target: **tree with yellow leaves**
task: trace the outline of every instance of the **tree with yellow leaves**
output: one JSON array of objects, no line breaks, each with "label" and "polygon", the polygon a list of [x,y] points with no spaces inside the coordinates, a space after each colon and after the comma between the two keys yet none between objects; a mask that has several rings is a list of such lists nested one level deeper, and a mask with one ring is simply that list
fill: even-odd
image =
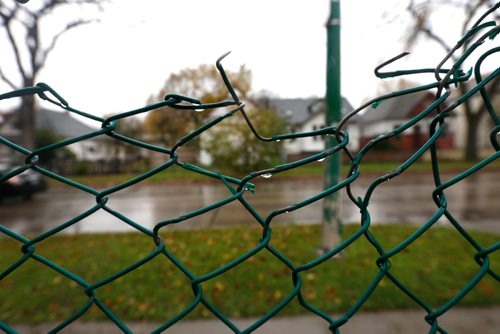
[{"label": "tree with yellow leaves", "polygon": [[[212,103],[221,101],[229,98],[229,94],[220,75],[215,66],[203,64],[195,68],[186,68],[177,73],[170,74],[164,85],[157,94],[152,95],[148,100],[148,104],[164,99],[165,96],[171,93],[181,94],[195,98],[199,100],[203,103]],[[202,122],[209,118],[212,110],[198,112],[191,110],[180,110],[168,107],[165,107],[149,112],[145,120],[145,127],[146,131],[164,145],[170,147],[182,137],[202,124]],[[227,75],[239,97],[245,98],[251,89],[251,71],[247,69],[242,65],[238,72],[226,71]]]},{"label": "tree with yellow leaves", "polygon": [[[241,175],[275,166],[282,163],[282,154],[283,146],[282,142],[265,142],[258,139],[252,131],[241,114],[237,113],[232,117],[226,119],[211,130],[207,140],[202,141],[202,147],[211,157],[213,166],[224,172],[235,172]],[[265,105],[256,103],[249,103],[245,109],[252,123],[260,134],[267,137],[284,133],[286,129],[286,123],[284,119],[277,114],[274,110],[265,107]]]}]

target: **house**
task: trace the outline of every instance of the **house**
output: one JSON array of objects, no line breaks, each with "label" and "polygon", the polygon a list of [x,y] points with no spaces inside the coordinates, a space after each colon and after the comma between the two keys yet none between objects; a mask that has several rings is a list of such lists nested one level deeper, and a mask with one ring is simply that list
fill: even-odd
[{"label": "house", "polygon": [[[395,129],[404,124],[419,114],[435,101],[435,97],[433,93],[427,91],[423,91],[401,96],[384,101],[375,108],[367,108],[360,120],[361,128],[360,147],[365,146],[370,140],[379,135],[390,132]],[[432,113],[390,141],[390,150],[402,150],[414,152],[424,144],[429,139],[429,131],[430,123],[437,112]],[[450,149],[455,147],[454,132],[454,126],[447,126],[443,134],[437,142],[437,147],[441,149]],[[453,122],[453,116],[448,119],[448,123]]]},{"label": "house", "polygon": [[[35,131],[45,130],[60,138],[73,138],[96,131],[97,129],[86,124],[78,120],[67,112],[56,111],[47,109],[40,109],[35,112]],[[99,139],[91,139],[72,144],[68,147],[75,156],[77,160],[96,161],[101,159],[105,154]],[[16,125],[17,120],[14,112],[2,113],[3,120],[0,124],[0,135],[15,143],[20,143],[21,131]],[[3,152],[2,156],[4,160],[10,158],[4,154],[9,154],[10,149],[3,147],[1,152]]]},{"label": "house", "polygon": [[[61,172],[71,173],[77,171],[78,168],[83,169],[79,172],[109,172],[121,162],[127,160],[126,154],[122,144],[104,135],[90,138],[72,144],[65,147],[70,151],[74,158],[73,159],[61,158],[54,168]],[[79,120],[70,113],[66,111],[56,111],[42,108],[35,111],[35,131],[45,130],[51,134],[61,139],[73,138],[94,132],[100,128],[88,125]],[[16,113],[12,112],[1,113],[0,126],[0,136],[1,136],[15,143],[20,143],[21,133],[17,125]],[[15,163],[18,158],[13,150],[4,145],[0,145],[0,162],[9,163]],[[56,152],[62,152],[64,149],[57,149]],[[85,167],[82,163],[86,163]]]},{"label": "house", "polygon": [[[274,109],[286,120],[290,127],[290,132],[294,133],[314,131],[325,127],[325,114],[326,106],[323,99],[315,98],[275,98],[270,101],[270,106]],[[312,137],[308,137],[291,140],[285,142],[285,149],[288,162],[294,160],[306,157],[324,150],[324,141],[322,136],[316,136]],[[358,150],[358,142],[359,128],[357,124],[357,117],[349,122],[345,129],[349,132],[349,147],[354,150]],[[351,104],[344,98],[342,98],[342,107],[341,113],[344,117],[353,110]]]},{"label": "house", "polygon": [[[435,96],[430,92],[417,92],[412,94],[405,95],[384,101],[375,108],[369,107],[359,114],[351,118],[342,129],[349,133],[349,149],[355,154],[372,139],[381,134],[390,132],[419,114],[435,100]],[[308,98],[310,99],[294,98],[296,99],[273,99],[272,103],[275,107],[288,121],[292,132],[306,132],[316,130],[325,127],[325,104],[323,99]],[[429,137],[428,131],[430,123],[435,113],[431,114],[403,133],[390,140],[390,144],[377,145],[376,154],[369,153],[366,159],[383,160],[391,160],[398,157],[403,157],[416,151]],[[293,160],[319,152],[324,149],[324,143],[321,136],[298,139],[286,144],[285,148],[289,160]],[[437,143],[439,149],[455,148],[455,133],[454,126],[448,126],[445,132]],[[343,117],[354,109],[344,97],[342,103],[342,113]],[[453,115],[449,122],[455,122]]]},{"label": "house", "polygon": [[[63,112],[46,109],[41,109],[35,112],[35,130],[47,130],[62,138],[72,138],[81,136],[98,130],[98,128],[90,126],[78,120],[68,112],[63,111]],[[109,152],[109,145],[103,145],[104,136],[92,138],[72,144],[68,147],[75,155],[77,161],[97,161],[105,159]]]}]

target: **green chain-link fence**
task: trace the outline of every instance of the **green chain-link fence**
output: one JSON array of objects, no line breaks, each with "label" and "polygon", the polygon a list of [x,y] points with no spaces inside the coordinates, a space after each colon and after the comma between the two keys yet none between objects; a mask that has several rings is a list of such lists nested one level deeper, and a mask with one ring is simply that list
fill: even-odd
[{"label": "green chain-link fence", "polygon": [[[0,100],[29,95],[35,95],[67,111],[101,123],[102,129],[81,136],[67,139],[31,151],[0,136],[0,143],[25,156],[25,164],[0,177],[0,184],[29,169],[95,197],[96,203],[92,208],[43,234],[28,238],[0,224],[1,234],[20,243],[20,258],[0,271],[0,282],[31,259],[50,268],[81,287],[88,300],[77,312],[52,329],[51,333],[58,332],[80,318],[95,304],[123,333],[132,332],[127,326],[99,296],[99,289],[128,274],[151,261],[159,258],[175,265],[191,283],[194,298],[191,304],[171,319],[167,319],[153,333],[161,333],[191,313],[199,304],[203,304],[216,317],[235,333],[251,333],[283,309],[293,300],[297,300],[304,309],[324,319],[334,334],[357,313],[385,277],[427,313],[425,320],[430,326],[430,333],[445,333],[437,319],[453,307],[488,274],[498,281],[500,277],[490,267],[490,254],[500,249],[500,242],[490,245],[480,245],[461,225],[449,209],[445,192],[448,188],[470,176],[500,157],[500,119],[495,111],[487,87],[499,76],[499,67],[483,78],[481,68],[483,61],[500,51],[500,47],[494,45],[475,59],[474,68],[467,72],[461,70],[462,64],[473,55],[480,45],[492,42],[500,31],[499,25],[494,22],[483,22],[487,16],[499,8],[499,3],[479,19],[436,68],[406,70],[381,73],[380,69],[405,55],[400,55],[379,66],[374,73],[381,78],[424,73],[434,74],[435,79],[431,83],[381,96],[366,103],[349,114],[335,127],[329,127],[310,132],[281,134],[268,138],[260,135],[245,111],[245,103],[239,99],[221,65],[222,56],[217,62],[217,67],[228,90],[230,98],[221,102],[206,104],[192,97],[170,94],[162,101],[134,110],[103,118],[73,108],[54,90],[44,83],[0,95]],[[237,112],[242,115],[255,136],[263,141],[274,142],[314,136],[334,136],[338,142],[336,146],[300,160],[251,173],[240,179],[224,175],[183,161],[178,149]],[[103,279],[91,282],[37,253],[36,246],[45,239],[50,238],[98,211],[105,211],[150,238],[154,249],[139,261]],[[443,305],[434,309],[395,276],[391,270],[391,258],[404,250],[432,227],[443,216],[476,251],[477,273],[467,284]],[[224,206],[236,201],[248,211],[263,232],[256,247],[214,271],[198,276],[176,256],[163,241],[159,233],[169,225],[176,224]],[[147,179],[173,166],[178,166],[190,172],[202,174],[223,183],[229,189],[227,197],[213,204],[155,224],[153,229],[147,228],[108,206],[108,196]],[[166,162],[126,182],[101,191],[89,187],[41,167],[38,155],[98,136],[104,136],[162,154],[168,158]],[[267,252],[289,268],[294,289],[266,314],[247,328],[239,328],[203,294],[202,284],[228,272],[259,252]],[[295,263],[273,246],[272,227],[275,218],[288,212],[298,210],[343,189],[360,212],[360,224],[358,229],[340,244],[309,263]],[[370,229],[370,200],[378,186],[403,173],[426,152],[430,152],[435,187],[431,195],[437,207],[434,214],[408,238],[392,249],[384,249]],[[307,301],[302,292],[304,273],[329,260],[360,239],[366,239],[380,255],[373,262],[379,270],[360,298],[340,318],[333,318]],[[325,159],[333,154],[344,154],[350,161],[350,170],[344,179],[334,186],[295,204],[275,210],[263,218],[247,201],[247,192],[258,192],[252,180],[261,176],[266,177]],[[494,125],[489,138],[495,152],[471,168],[445,182],[441,181],[439,166],[437,142],[446,129],[448,118],[464,101],[475,96],[483,102]],[[190,112],[218,108],[227,108],[228,112],[209,121],[179,140],[169,149],[127,137],[116,131],[117,122],[138,114],[146,113],[165,106]],[[349,133],[342,130],[353,116],[368,107],[374,108],[385,100],[427,90],[435,91],[435,100],[416,116],[392,131],[374,138],[355,154],[349,148]],[[372,182],[362,197],[355,197],[350,189],[362,172],[363,159],[376,145],[408,130],[428,116],[432,116],[428,139],[414,154],[397,168]],[[457,84],[475,79],[475,84],[464,94],[458,94]],[[7,322],[0,322],[0,329],[8,333],[15,333]],[[456,52],[466,41],[470,44],[464,54],[456,56]],[[449,69],[442,67],[453,58],[458,59]]]}]

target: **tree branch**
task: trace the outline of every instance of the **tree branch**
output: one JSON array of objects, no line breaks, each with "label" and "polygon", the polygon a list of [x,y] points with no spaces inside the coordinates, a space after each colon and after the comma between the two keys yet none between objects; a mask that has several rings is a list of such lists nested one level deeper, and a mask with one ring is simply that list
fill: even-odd
[{"label": "tree branch", "polygon": [[[466,10],[465,11],[465,18],[462,24],[462,28],[461,32],[463,37],[465,35],[468,29],[470,29],[469,25],[474,16],[477,12],[478,9],[484,5],[489,3],[489,0],[478,0],[475,6],[474,5],[470,3],[466,3],[465,6]],[[471,40],[469,39],[464,42],[464,49],[467,49],[470,44]]]},{"label": "tree branch", "polygon": [[0,18],[2,18],[4,22],[4,28],[6,32],[10,45],[13,51],[17,67],[24,80],[27,76],[26,71],[22,65],[22,62],[20,53],[19,48],[13,34],[10,24],[14,19],[19,7],[20,6],[16,3],[13,10],[7,14],[0,12]]},{"label": "tree branch", "polygon": [[96,19],[88,20],[79,19],[79,20],[74,21],[67,24],[63,29],[53,36],[53,37],[50,44],[46,49],[42,51],[40,56],[38,60],[37,61],[37,65],[42,66],[45,62],[47,58],[50,53],[55,47],[60,37],[64,34],[70,30],[80,26],[94,22],[99,22]]},{"label": "tree branch", "polygon": [[31,72],[32,77],[35,77],[40,67],[37,62],[37,56],[39,53],[40,48],[39,31],[38,20],[33,18],[32,25],[26,27],[26,39],[28,50],[29,57],[32,73]]},{"label": "tree branch", "polygon": [[433,32],[428,28],[424,28],[420,30],[429,38],[437,43],[448,53],[450,53],[452,49],[451,48],[443,39]]},{"label": "tree branch", "polygon": [[476,9],[483,5],[484,3],[488,1],[489,0],[478,0],[477,4],[475,7],[472,3],[468,2],[465,5],[466,10],[465,13],[466,15],[464,20],[462,24],[462,36],[465,35],[465,34],[472,19],[476,12]]},{"label": "tree branch", "polygon": [[[452,52],[452,47],[446,43],[444,39],[439,36],[428,27],[429,15],[429,11],[426,7],[420,11],[417,10],[417,5],[411,0],[408,5],[407,9],[411,16],[415,21],[412,28],[412,32],[407,42],[409,44],[413,44],[417,38],[420,33],[424,34],[430,39],[435,42],[439,45],[448,53]],[[451,54],[451,58],[455,61],[457,60],[457,56]],[[427,3],[422,6],[429,6],[429,4]],[[484,1],[486,0],[479,0]]]},{"label": "tree branch", "polygon": [[13,89],[18,89],[18,87],[6,76],[1,68],[0,69],[0,79],[3,81]]},{"label": "tree branch", "polygon": [[96,5],[101,11],[102,7],[102,3],[108,0],[72,0],[74,1],[68,0],[49,0],[40,8],[34,13],[37,17],[40,17],[49,14],[56,8],[60,6],[67,5],[84,5],[89,4]]}]

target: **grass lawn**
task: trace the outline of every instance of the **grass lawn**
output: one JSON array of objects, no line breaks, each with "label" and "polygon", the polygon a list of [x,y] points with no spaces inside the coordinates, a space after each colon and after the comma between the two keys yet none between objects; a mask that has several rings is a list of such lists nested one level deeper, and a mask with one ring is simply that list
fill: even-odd
[{"label": "grass lawn", "polygon": [[[141,183],[144,184],[162,182],[190,182],[194,181],[211,180],[206,176],[185,170],[177,166],[172,166],[166,170],[154,175]],[[71,179],[88,186],[104,186],[115,185],[131,179],[138,174],[107,174],[105,175],[92,175],[70,176]],[[310,164],[275,175],[274,179],[281,179],[301,177],[322,177],[324,164],[318,163],[316,164]],[[399,163],[389,162],[369,162],[363,164],[360,169],[361,173],[386,173],[398,167]],[[476,164],[472,162],[455,162],[444,162],[440,164],[440,172],[450,172],[463,171]],[[432,171],[430,162],[415,162],[408,171],[411,172],[430,172]],[[500,169],[500,161],[496,161],[490,164],[488,168],[492,168],[496,170]],[[350,166],[344,165],[342,169],[343,175],[347,174]],[[53,187],[61,184],[58,181],[48,180]],[[231,172],[226,175],[238,177]]]},{"label": "grass lawn", "polygon": [[[452,297],[480,270],[473,258],[474,250],[454,229],[434,227],[406,249],[392,258],[390,272],[431,306],[441,306]],[[152,321],[165,322],[180,312],[194,300],[189,281],[165,256],[161,255],[131,273],[97,289],[97,295],[123,321]],[[31,259],[0,282],[0,320],[8,324],[59,321],[68,317],[84,305],[87,299],[81,286],[36,261]],[[235,268],[203,284],[204,296],[228,317],[262,316],[293,290],[290,270],[265,249]],[[154,248],[151,239],[141,234],[99,234],[91,235],[52,237],[36,245],[36,252],[57,263],[91,283],[97,282],[144,257]],[[375,261],[378,254],[363,237],[349,247],[345,256],[337,260],[330,260],[301,274],[303,281],[302,292],[308,302],[326,312],[346,311],[362,295],[378,271]],[[238,227],[227,229],[214,229],[191,231],[173,230],[161,234],[168,249],[197,277],[220,267],[256,246],[261,233],[259,229]],[[306,263],[316,257],[315,247],[320,243],[321,226],[275,226],[270,244],[283,253],[296,265]],[[414,308],[419,307],[385,277],[362,309],[367,310]],[[500,305],[500,286],[492,277],[487,276],[460,302],[460,306]],[[388,226],[374,226],[370,229],[387,251],[415,231],[414,227],[392,225]],[[2,238],[0,242],[0,273],[21,256],[20,243]],[[481,246],[487,247],[498,241],[499,235],[471,233]],[[105,315],[94,305],[81,319],[85,321],[105,319]],[[295,298],[280,314],[296,314],[305,312]],[[211,317],[211,313],[201,304],[187,318]],[[491,268],[500,270],[500,255],[491,255]],[[348,236],[356,230],[355,226],[347,224],[344,235]]]}]

